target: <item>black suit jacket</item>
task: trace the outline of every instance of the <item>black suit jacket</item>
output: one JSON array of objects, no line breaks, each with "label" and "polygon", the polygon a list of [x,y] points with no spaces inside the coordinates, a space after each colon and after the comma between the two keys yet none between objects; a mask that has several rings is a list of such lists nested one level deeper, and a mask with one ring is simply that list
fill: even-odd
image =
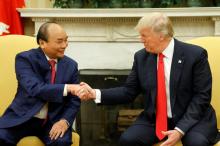
[{"label": "black suit jacket", "polygon": [[[213,142],[216,137],[217,131],[215,111],[210,104],[211,99],[212,79],[211,73],[207,57],[207,53],[206,50],[198,46],[193,45],[184,43],[179,41],[175,39],[174,44],[174,51],[173,58],[171,66],[170,79],[170,94],[172,117],[175,123],[175,126],[179,128],[186,133],[190,130],[196,130],[201,132],[208,137]],[[136,122],[140,123],[145,124],[155,125],[155,117],[157,86],[157,55],[148,52],[144,49],[143,49],[135,53],[133,65],[131,72],[128,77],[126,82],[124,86],[115,88],[101,90],[101,104],[114,104],[127,103],[133,101],[138,94],[142,93],[144,97],[145,101],[145,108],[143,113],[139,117]]]}]

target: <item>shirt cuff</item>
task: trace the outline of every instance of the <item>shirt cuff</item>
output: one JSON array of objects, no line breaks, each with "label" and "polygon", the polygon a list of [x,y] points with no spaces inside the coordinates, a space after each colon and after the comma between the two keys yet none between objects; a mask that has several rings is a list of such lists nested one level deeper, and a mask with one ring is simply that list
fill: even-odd
[{"label": "shirt cuff", "polygon": [[181,133],[183,136],[185,134],[180,128],[176,127],[174,129]]},{"label": "shirt cuff", "polygon": [[67,96],[68,94],[67,88],[67,84],[64,85],[63,96]]},{"label": "shirt cuff", "polygon": [[101,103],[101,91],[99,89],[95,89],[96,95],[96,99],[95,97],[94,101],[96,104]]},{"label": "shirt cuff", "polygon": [[64,120],[69,128],[70,125],[69,122],[65,119],[63,118],[60,120]]}]

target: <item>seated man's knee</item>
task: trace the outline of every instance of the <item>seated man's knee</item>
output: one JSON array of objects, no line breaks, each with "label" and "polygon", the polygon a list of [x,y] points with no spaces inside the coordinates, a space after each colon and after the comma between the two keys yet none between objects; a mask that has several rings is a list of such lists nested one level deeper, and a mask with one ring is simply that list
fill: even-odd
[{"label": "seated man's knee", "polygon": [[192,136],[188,135],[183,137],[182,141],[183,145],[184,146],[209,146],[210,144],[207,138],[204,136],[198,133],[199,134],[195,134]]},{"label": "seated man's knee", "polygon": [[129,133],[124,132],[121,136],[119,140],[119,142],[120,146],[135,146],[137,142],[135,137],[134,136],[136,135],[127,134]]},{"label": "seated man's knee", "polygon": [[70,141],[64,140],[59,138],[56,140],[51,141],[51,143],[47,146],[71,146],[72,142]]}]

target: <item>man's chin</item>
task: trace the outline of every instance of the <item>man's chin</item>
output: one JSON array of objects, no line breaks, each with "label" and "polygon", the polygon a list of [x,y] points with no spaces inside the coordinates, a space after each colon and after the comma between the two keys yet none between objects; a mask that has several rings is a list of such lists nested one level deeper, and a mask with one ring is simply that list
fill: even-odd
[{"label": "man's chin", "polygon": [[145,47],[145,50],[148,52],[152,53],[152,51],[148,48]]},{"label": "man's chin", "polygon": [[150,53],[157,54],[157,52],[154,52],[156,51],[145,47],[145,50]]},{"label": "man's chin", "polygon": [[60,55],[59,54],[57,58],[61,59],[62,58],[64,57],[64,54]]}]

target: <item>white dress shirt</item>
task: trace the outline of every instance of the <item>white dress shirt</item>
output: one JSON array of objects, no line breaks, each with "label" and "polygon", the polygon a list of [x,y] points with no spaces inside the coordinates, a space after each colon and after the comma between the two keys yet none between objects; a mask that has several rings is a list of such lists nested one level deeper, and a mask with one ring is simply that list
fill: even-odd
[{"label": "white dress shirt", "polygon": [[[165,81],[166,90],[167,104],[167,114],[168,118],[172,118],[172,114],[170,100],[170,77],[171,65],[173,56],[174,48],[174,39],[171,39],[171,40],[167,47],[162,53],[164,55],[163,62],[164,60],[164,65]],[[157,62],[159,58],[159,54],[157,57]]]}]

